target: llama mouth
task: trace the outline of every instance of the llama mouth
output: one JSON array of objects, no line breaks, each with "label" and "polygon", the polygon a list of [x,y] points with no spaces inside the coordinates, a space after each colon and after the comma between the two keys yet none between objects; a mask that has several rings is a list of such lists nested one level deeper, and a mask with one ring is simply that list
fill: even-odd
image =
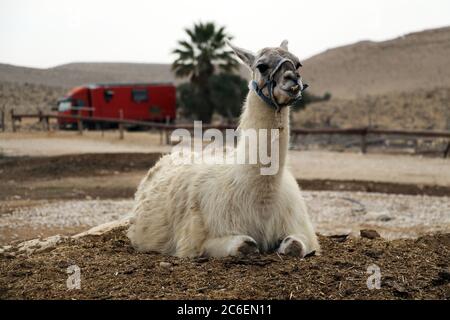
[{"label": "llama mouth", "polygon": [[283,89],[283,92],[288,96],[293,99],[297,99],[297,98],[301,97],[301,91],[294,92],[291,90],[289,90]]}]

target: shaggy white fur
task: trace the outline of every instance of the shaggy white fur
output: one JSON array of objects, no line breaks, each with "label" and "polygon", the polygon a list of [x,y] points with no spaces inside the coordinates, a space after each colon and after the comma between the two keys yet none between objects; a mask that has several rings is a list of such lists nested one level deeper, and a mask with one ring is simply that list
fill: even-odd
[{"label": "shaggy white fur", "polygon": [[[263,165],[259,163],[252,165],[212,165],[202,164],[174,165],[170,155],[164,156],[148,173],[140,183],[135,198],[135,205],[128,235],[134,247],[140,251],[154,251],[182,257],[209,256],[218,257],[276,250],[282,254],[288,254],[302,257],[314,251],[318,253],[320,248],[297,182],[289,170],[287,165],[289,134],[289,107],[282,108],[279,112],[266,105],[254,91],[250,91],[245,102],[239,128],[244,129],[280,129],[279,140],[279,172],[274,175],[261,175],[260,170]],[[246,143],[240,140],[235,152],[245,152],[248,147]]]}]

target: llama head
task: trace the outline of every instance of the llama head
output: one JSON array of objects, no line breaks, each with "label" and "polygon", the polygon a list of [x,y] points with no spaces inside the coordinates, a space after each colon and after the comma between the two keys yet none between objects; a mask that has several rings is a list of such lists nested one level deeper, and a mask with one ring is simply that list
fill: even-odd
[{"label": "llama head", "polygon": [[260,94],[264,95],[269,100],[263,99],[269,103],[270,100],[275,100],[277,106],[284,106],[288,105],[292,102],[301,98],[301,92],[304,88],[301,77],[299,73],[299,69],[302,65],[296,56],[288,51],[288,43],[285,39],[279,47],[264,48],[257,52],[256,54],[248,50],[237,47],[229,43],[228,44],[233,50],[239,58],[252,72],[253,84],[255,91],[260,90]]}]

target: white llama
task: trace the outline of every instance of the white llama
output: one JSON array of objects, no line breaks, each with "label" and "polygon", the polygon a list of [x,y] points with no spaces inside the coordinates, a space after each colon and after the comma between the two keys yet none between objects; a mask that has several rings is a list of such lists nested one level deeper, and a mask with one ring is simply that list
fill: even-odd
[{"label": "white llama", "polygon": [[[298,184],[286,165],[288,153],[289,129],[289,104],[301,97],[301,92],[304,88],[298,70],[301,65],[297,57],[288,52],[287,41],[283,41],[280,47],[263,49],[256,54],[230,45],[239,58],[249,67],[253,75],[253,81],[244,105],[239,129],[279,129],[279,171],[273,175],[261,175],[262,163],[225,165],[201,164],[175,165],[170,155],[166,155],[151,169],[139,185],[135,198],[136,202],[128,235],[134,247],[140,251],[153,251],[181,257],[191,257],[202,256],[219,257],[249,254],[259,252],[269,252],[275,250],[280,253],[301,257],[320,250],[319,244],[304,203]],[[241,138],[235,152],[244,152],[249,148]]]}]

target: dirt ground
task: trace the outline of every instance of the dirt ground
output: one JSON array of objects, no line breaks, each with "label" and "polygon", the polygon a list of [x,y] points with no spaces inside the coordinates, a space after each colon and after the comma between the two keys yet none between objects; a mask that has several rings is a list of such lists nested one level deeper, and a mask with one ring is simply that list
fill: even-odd
[{"label": "dirt ground", "polygon": [[[339,237],[320,237],[323,252],[323,256],[313,256],[302,260],[295,258],[270,254],[220,259],[184,259],[164,256],[153,253],[135,253],[124,233],[124,229],[119,229],[100,236],[92,236],[64,242],[51,251],[22,257],[0,256],[0,299],[7,299],[305,299],[450,299],[450,234],[427,236],[414,240],[397,240],[388,242],[379,238],[372,240],[362,238],[350,239]],[[81,289],[68,290],[66,285],[68,277],[67,268],[75,264],[80,268]],[[378,266],[381,277],[381,289],[368,289],[367,283]]]}]

